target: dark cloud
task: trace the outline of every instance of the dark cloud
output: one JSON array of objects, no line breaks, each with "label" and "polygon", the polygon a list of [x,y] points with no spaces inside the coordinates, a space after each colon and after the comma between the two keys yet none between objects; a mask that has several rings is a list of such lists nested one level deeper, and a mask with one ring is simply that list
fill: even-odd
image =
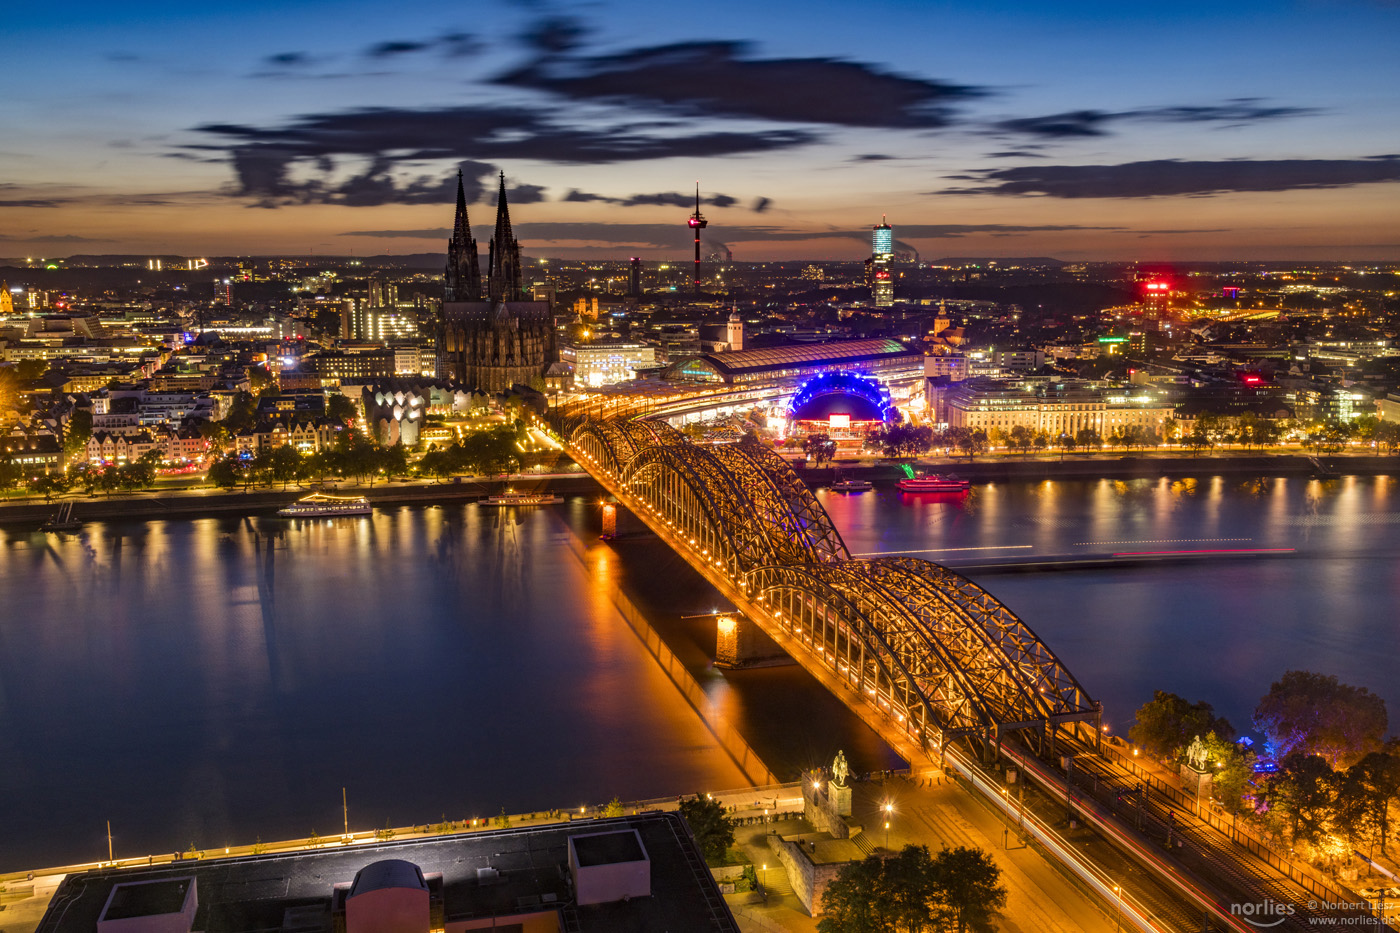
[{"label": "dark cloud", "polygon": [[[319,164],[320,176],[293,180],[290,176],[291,160],[267,150],[249,149],[232,153],[240,186],[236,194],[254,199],[257,207],[270,207],[299,203],[321,203],[348,206],[376,206],[384,204],[449,204],[455,199],[456,178],[450,173],[438,175],[422,174],[404,179],[392,174],[393,162],[383,156],[374,157],[363,171],[342,180],[332,181],[330,166]],[[468,202],[475,203],[486,194],[493,165],[465,160],[459,165]]]},{"label": "dark cloud", "polygon": [[1106,135],[1106,125],[1119,117],[1102,111],[1083,110],[1038,117],[1013,119],[1001,121],[994,125],[995,129],[1003,133],[1027,135],[1050,138],[1097,136]]},{"label": "dark cloud", "polygon": [[1215,105],[1192,105],[1143,108],[1123,111],[1079,110],[1037,117],[1009,119],[993,124],[993,130],[1000,133],[1055,139],[1104,136],[1109,134],[1112,124],[1126,121],[1180,123],[1216,123],[1226,126],[1239,126],[1281,119],[1313,115],[1320,112],[1313,108],[1266,105],[1256,98],[1237,98]]},{"label": "dark cloud", "polygon": [[[694,195],[676,192],[637,194],[626,197],[613,197],[572,189],[561,200],[567,202],[589,203],[596,202],[626,207],[637,206],[671,206],[685,208],[693,208],[695,201]],[[731,207],[738,203],[738,199],[722,193],[701,196],[701,204],[721,208]],[[755,211],[765,209],[771,201],[766,198],[760,198],[754,203],[763,202],[763,208],[755,207]]]},{"label": "dark cloud", "polygon": [[379,238],[432,239],[446,239],[452,237],[452,229],[444,227],[411,230],[372,230],[350,231],[339,234],[341,236],[370,237]]},{"label": "dark cloud", "polygon": [[751,210],[756,213],[762,213],[768,209],[772,203],[772,199],[765,197],[758,197],[751,206]]},{"label": "dark cloud", "polygon": [[1004,150],[986,154],[985,158],[1047,158],[1045,154],[1032,148],[1018,148],[1020,149]]},{"label": "dark cloud", "polygon": [[434,45],[430,42],[398,40],[391,40],[378,43],[368,48],[365,53],[367,57],[376,58],[387,58],[429,50]]},{"label": "dark cloud", "polygon": [[58,199],[50,199],[36,198],[30,199],[0,200],[0,207],[17,208],[53,208],[61,206],[67,201]]},{"label": "dark cloud", "polygon": [[577,189],[572,189],[560,200],[567,202],[589,203],[594,202],[617,203],[618,199],[613,198],[593,193],[581,191]]},{"label": "dark cloud", "polygon": [[[623,206],[658,205],[693,208],[695,200],[693,195],[675,192],[667,193],[635,194],[621,202]],[[714,194],[701,197],[701,204],[721,208],[726,208],[738,203],[736,198],[723,194]]]},{"label": "dark cloud", "polygon": [[56,235],[8,235],[0,234],[0,241],[42,244],[94,243],[111,241],[98,238],[93,238],[70,234]]},{"label": "dark cloud", "polygon": [[272,68],[295,68],[306,67],[314,64],[316,60],[310,53],[297,51],[269,55],[263,60],[265,65]]},{"label": "dark cloud", "polygon": [[898,157],[884,154],[875,154],[862,154],[854,157],[849,161],[858,162],[868,162],[879,161],[894,160]]},{"label": "dark cloud", "polygon": [[406,55],[434,51],[453,58],[468,56],[480,51],[482,45],[473,34],[462,32],[449,32],[430,39],[420,40],[388,40],[372,45],[363,52],[365,56],[372,59],[391,59]]},{"label": "dark cloud", "polygon": [[1062,198],[1133,198],[1348,187],[1361,184],[1400,181],[1400,156],[1385,156],[1350,160],[1256,160],[1204,161],[1159,160],[1114,165],[1026,166],[988,170],[974,174],[979,183],[976,187],[953,189],[952,193],[1011,195],[1035,195]]},{"label": "dark cloud", "polygon": [[986,94],[982,88],[892,74],[867,64],[826,58],[762,59],[749,57],[749,45],[730,41],[696,41],[590,57],[566,54],[571,46],[551,48],[536,44],[543,53],[531,63],[497,78],[499,83],[548,91],[575,99],[659,105],[693,114],[847,126],[926,128],[951,124],[955,105]]},{"label": "dark cloud", "polygon": [[[186,147],[194,151],[223,151],[237,175],[236,196],[254,198],[265,204],[322,202],[356,204],[395,203],[396,196],[431,198],[417,180],[408,186],[385,184],[397,166],[409,170],[425,161],[450,159],[481,164],[479,160],[535,159],[559,163],[603,164],[677,156],[706,157],[771,151],[803,145],[816,139],[805,131],[704,132],[687,135],[658,135],[596,125],[581,129],[561,124],[537,108],[465,107],[443,108],[378,108],[304,115],[283,126],[267,127],[221,123],[204,124],[195,130],[220,141]],[[346,157],[368,160],[371,170],[356,180],[354,198],[334,189],[328,160]]]},{"label": "dark cloud", "polygon": [[[542,186],[530,184],[519,184],[513,187],[507,185],[507,199],[509,203],[518,204],[527,204],[538,203],[546,200],[546,189]],[[498,203],[498,189],[493,189],[487,203],[494,205]]]}]

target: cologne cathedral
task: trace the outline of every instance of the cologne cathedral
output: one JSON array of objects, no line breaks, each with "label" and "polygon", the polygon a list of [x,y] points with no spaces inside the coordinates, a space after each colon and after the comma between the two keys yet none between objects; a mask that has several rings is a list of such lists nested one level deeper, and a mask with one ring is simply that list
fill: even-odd
[{"label": "cologne cathedral", "polygon": [[536,379],[556,357],[556,343],[550,302],[529,300],[523,284],[519,245],[512,232],[503,172],[500,179],[495,230],[489,245],[488,265],[484,281],[479,263],[476,240],[471,237],[464,187],[459,173],[455,221],[447,258],[443,309],[437,330],[439,361],[438,374],[476,392],[495,394]]}]

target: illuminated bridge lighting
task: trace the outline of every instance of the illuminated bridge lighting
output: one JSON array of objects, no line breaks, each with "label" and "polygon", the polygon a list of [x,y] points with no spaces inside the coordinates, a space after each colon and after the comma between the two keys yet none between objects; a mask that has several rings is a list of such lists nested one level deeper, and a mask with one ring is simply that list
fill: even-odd
[{"label": "illuminated bridge lighting", "polygon": [[675,547],[693,552],[690,562],[812,673],[834,671],[860,694],[889,726],[887,736],[912,739],[922,748],[941,748],[949,736],[972,736],[989,746],[1015,730],[1038,750],[1053,749],[1057,729],[1066,724],[1086,724],[1097,735],[1101,710],[1045,644],[1012,612],[975,583],[938,564],[905,555],[854,558],[811,490],[775,451],[751,439],[723,445],[697,445],[664,421],[603,421],[581,418],[562,426],[568,445],[613,494]]}]

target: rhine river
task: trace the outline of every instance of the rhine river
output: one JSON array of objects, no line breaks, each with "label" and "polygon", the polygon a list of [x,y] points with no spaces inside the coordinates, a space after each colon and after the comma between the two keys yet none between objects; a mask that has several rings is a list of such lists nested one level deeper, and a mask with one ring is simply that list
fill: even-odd
[{"label": "rhine river", "polygon": [[[290,523],[270,516],[89,524],[76,536],[0,529],[0,871],[106,857],[105,821],[110,819],[118,857],[341,831],[341,787],[346,787],[352,829],[592,804],[740,786],[741,773],[651,660],[608,596],[610,580],[622,580],[714,699],[773,769],[788,780],[845,747],[856,771],[897,766],[886,748],[798,669],[783,667],[726,674],[706,667],[704,651],[713,643],[712,591],[656,540],[638,536],[599,545],[593,501],[575,496],[561,506],[517,513],[461,504],[388,508],[364,519]],[[1400,481],[1385,477],[1237,479],[1206,476],[1189,480],[1055,481],[978,484],[966,498],[904,498],[890,488],[857,495],[819,494],[856,555],[902,553],[952,564],[1134,551],[1294,548],[1286,557],[1034,573],[967,571],[1026,620],[1098,700],[1116,732],[1157,687],[1211,702],[1241,729],[1272,680],[1293,666],[1331,673],[1380,693],[1400,722]]]}]

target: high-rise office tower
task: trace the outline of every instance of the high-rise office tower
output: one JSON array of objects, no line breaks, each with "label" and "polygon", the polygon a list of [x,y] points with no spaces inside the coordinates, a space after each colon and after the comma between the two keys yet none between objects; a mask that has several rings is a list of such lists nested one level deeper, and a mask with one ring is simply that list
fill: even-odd
[{"label": "high-rise office tower", "polygon": [[893,229],[882,216],[882,223],[873,228],[872,243],[872,257],[866,261],[867,284],[871,287],[875,307],[890,307],[894,302],[893,290]]},{"label": "high-rise office tower", "polygon": [[631,298],[637,298],[641,296],[641,261],[639,257],[632,257],[630,261],[629,274],[629,282],[627,295]]}]

